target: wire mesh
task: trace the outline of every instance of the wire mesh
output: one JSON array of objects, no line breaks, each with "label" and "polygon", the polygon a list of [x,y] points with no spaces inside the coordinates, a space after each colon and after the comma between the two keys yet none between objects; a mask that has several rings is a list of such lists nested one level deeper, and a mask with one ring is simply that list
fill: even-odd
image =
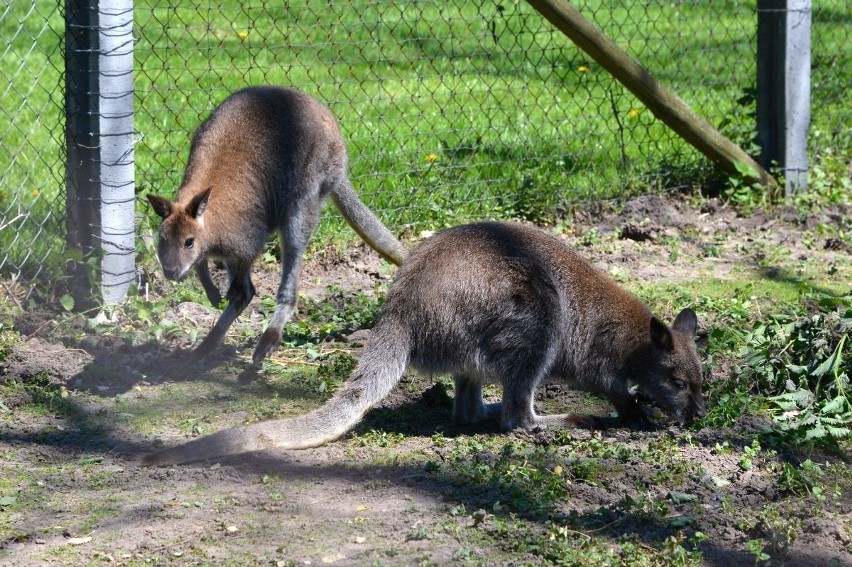
[{"label": "wire mesh", "polygon": [[[286,3],[243,2],[211,8],[210,3],[181,3],[170,8],[138,6],[139,26],[137,89],[140,108],[154,108],[166,127],[155,132],[140,120],[145,139],[138,155],[139,169],[154,174],[145,178],[167,192],[178,186],[189,134],[210,108],[239,86],[263,83],[286,84],[308,91],[327,103],[337,114],[351,149],[354,184],[390,224],[457,221],[459,216],[530,214],[583,198],[618,195],[627,187],[681,183],[672,174],[686,164],[702,163],[695,153],[652,117],[636,100],[524,2],[422,2],[412,3],[356,2],[341,4],[308,1]],[[707,13],[686,3],[668,7],[636,6],[636,12],[586,1],[585,13],[669,84],[698,109],[726,116],[735,98],[729,93],[743,91],[753,78],[753,25],[746,5],[725,6],[726,32],[715,34],[689,12]],[[694,41],[687,61],[674,56],[686,37]],[[693,82],[679,81],[687,67]],[[749,63],[726,64],[720,56]],[[157,35],[150,36],[144,31],[153,25]]]},{"label": "wire mesh", "polygon": [[0,149],[0,284],[20,303],[30,291],[26,283],[45,276],[61,263],[63,210],[64,144],[62,115],[63,99],[62,81],[64,24],[62,14],[55,3],[6,2],[0,12]]},{"label": "wire mesh", "polygon": [[[689,186],[712,169],[707,161],[660,123],[637,100],[523,1],[420,1],[416,2],[299,0],[139,0],[134,7],[137,191],[173,195],[180,183],[192,132],[211,109],[237,88],[259,84],[283,84],[304,90],[326,103],[338,117],[349,146],[353,185],[393,230],[433,228],[472,219],[516,217],[544,220],[581,201]],[[0,282],[10,290],[19,279],[29,281],[61,273],[64,233],[63,14],[54,1],[9,2],[0,14],[0,76],[4,81],[0,130]],[[688,1],[671,2],[579,0],[576,7],[709,122],[746,147],[754,136],[756,0]],[[813,128],[821,145],[850,152],[848,81],[852,68],[852,48],[845,37],[852,14],[846,0],[815,0],[813,10]],[[139,201],[140,220],[146,229],[151,225],[146,205]],[[324,230],[336,230],[339,220],[328,214]]]}]

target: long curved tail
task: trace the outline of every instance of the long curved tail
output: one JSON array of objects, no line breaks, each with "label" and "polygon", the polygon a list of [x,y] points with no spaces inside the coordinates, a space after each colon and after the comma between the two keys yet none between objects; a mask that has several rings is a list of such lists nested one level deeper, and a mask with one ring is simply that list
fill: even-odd
[{"label": "long curved tail", "polygon": [[350,225],[368,245],[389,261],[398,266],[401,265],[407,255],[407,251],[371,210],[362,202],[347,179],[343,179],[331,193],[332,198],[338,209]]},{"label": "long curved tail", "polygon": [[357,366],[343,387],[322,406],[305,415],[292,418],[267,421],[229,429],[170,448],[149,454],[143,460],[144,466],[161,466],[188,463],[266,449],[303,449],[318,446],[338,438],[358,423],[367,411],[386,397],[400,379],[408,364],[410,349],[408,333],[399,326],[385,322],[377,325],[370,343],[364,350]]}]

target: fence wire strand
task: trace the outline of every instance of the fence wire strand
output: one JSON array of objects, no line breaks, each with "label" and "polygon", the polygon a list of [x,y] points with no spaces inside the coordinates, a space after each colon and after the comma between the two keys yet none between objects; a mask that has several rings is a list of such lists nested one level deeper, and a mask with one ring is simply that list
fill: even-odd
[{"label": "fence wire strand", "polygon": [[[385,0],[341,2],[322,0],[138,0],[134,6],[135,169],[137,194],[151,191],[171,196],[180,184],[192,132],[212,108],[237,88],[259,84],[286,84],[313,94],[336,112],[349,147],[353,185],[390,227],[436,227],[477,218],[516,217],[544,220],[583,200],[689,187],[711,169],[706,160],[656,120],[646,108],[524,2],[515,0],[390,2]],[[64,12],[54,1],[8,2],[0,15],[0,76],[3,80],[0,131],[0,285],[22,299],[32,288],[18,284],[61,276],[65,245]],[[710,123],[748,150],[753,137],[757,2],[753,0],[659,2],[579,0],[577,8]],[[846,38],[852,10],[846,0],[813,1],[812,60],[812,127],[838,151],[850,152],[848,78],[852,72],[852,48]],[[138,201],[140,223],[149,225],[146,206]]]}]

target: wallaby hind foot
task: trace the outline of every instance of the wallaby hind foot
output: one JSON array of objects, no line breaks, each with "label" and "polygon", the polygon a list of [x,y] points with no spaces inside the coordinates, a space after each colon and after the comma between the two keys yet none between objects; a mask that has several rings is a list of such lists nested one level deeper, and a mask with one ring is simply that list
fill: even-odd
[{"label": "wallaby hind foot", "polygon": [[[481,394],[478,401],[466,391],[460,389],[457,380],[453,405],[453,422],[458,425],[473,425],[490,422],[494,422],[503,431],[522,431],[530,433],[553,428],[566,429],[564,428],[602,429],[602,423],[594,416],[567,414],[536,415],[522,423],[517,420],[508,420],[508,426],[503,419],[503,402],[482,403]],[[481,385],[470,383],[466,388],[481,387]]]}]

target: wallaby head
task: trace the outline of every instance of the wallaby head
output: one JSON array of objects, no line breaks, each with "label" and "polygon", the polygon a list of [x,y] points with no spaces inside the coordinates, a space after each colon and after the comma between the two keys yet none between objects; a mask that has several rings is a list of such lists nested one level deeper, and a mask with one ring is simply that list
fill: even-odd
[{"label": "wallaby head", "polygon": [[703,417],[706,413],[702,392],[702,370],[696,347],[703,346],[705,339],[699,335],[697,316],[693,310],[688,308],[681,311],[670,328],[656,317],[650,319],[650,351],[637,355],[645,360],[629,359],[627,364],[634,365],[638,372],[634,375],[627,369],[628,377],[628,386],[630,393],[656,402],[680,422],[688,423],[697,417]]},{"label": "wallaby head", "polygon": [[158,242],[157,253],[165,276],[171,280],[181,280],[188,274],[195,264],[205,257],[204,216],[212,188],[207,188],[194,196],[186,206],[152,194],[146,195],[155,212],[163,219],[158,230]]}]

